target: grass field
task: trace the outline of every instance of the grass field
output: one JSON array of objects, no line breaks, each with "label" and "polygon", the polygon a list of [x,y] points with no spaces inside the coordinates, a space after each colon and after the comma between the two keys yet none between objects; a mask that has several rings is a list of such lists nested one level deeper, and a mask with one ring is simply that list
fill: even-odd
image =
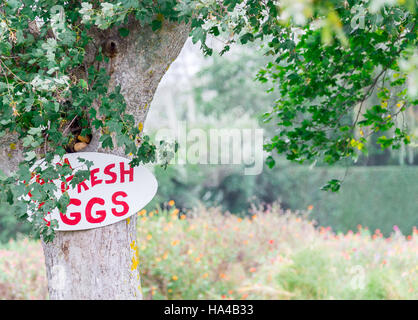
[{"label": "grass field", "polygon": [[[405,238],[395,225],[391,236],[386,238],[377,230],[371,231],[360,226],[344,234],[336,234],[329,228],[315,228],[315,223],[309,220],[310,207],[303,213],[284,212],[277,206],[262,210],[254,210],[252,215],[245,219],[223,213],[217,208],[200,208],[185,214],[176,209],[172,200],[162,208],[150,212],[142,211],[138,214],[138,236],[143,291],[145,299],[418,299],[418,232],[415,227],[413,234]],[[41,246],[38,242],[24,239],[17,241],[12,241],[0,248],[0,299],[47,299],[46,280]]]}]

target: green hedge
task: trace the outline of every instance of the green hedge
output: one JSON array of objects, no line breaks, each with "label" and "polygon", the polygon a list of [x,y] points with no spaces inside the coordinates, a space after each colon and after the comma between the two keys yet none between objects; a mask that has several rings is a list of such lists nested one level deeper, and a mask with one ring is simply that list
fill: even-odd
[{"label": "green hedge", "polygon": [[418,226],[418,166],[409,166],[350,167],[340,192],[336,194],[319,190],[328,180],[345,176],[346,168],[326,168],[316,167],[312,169],[302,166],[280,166],[273,169],[265,168],[262,174],[257,176],[243,176],[241,170],[224,174],[222,179],[212,173],[217,169],[206,166],[173,166],[167,171],[157,169],[155,173],[160,184],[157,198],[150,208],[157,202],[163,202],[173,198],[180,207],[193,207],[201,200],[205,206],[221,206],[226,210],[236,213],[245,214],[252,204],[270,203],[279,200],[285,208],[289,208],[293,210],[304,210],[312,204],[313,208],[310,214],[320,225],[330,226],[336,231],[346,232],[351,229],[356,229],[358,224],[368,228],[373,231],[380,229],[383,234],[388,235],[396,224],[404,234],[410,234],[413,226]]},{"label": "green hedge", "polygon": [[332,226],[334,230],[345,232],[356,229],[358,224],[366,226],[372,231],[379,228],[385,236],[393,232],[393,226],[397,225],[404,234],[411,234],[413,226],[418,226],[418,167],[356,167],[350,168],[344,181],[342,189],[339,193],[331,193],[318,190],[319,186],[323,185],[327,180],[344,176],[345,169],[335,168],[331,169],[317,168],[311,170],[304,168],[289,167],[286,173],[279,175],[278,181],[284,181],[280,189],[282,194],[278,195],[293,209],[306,208],[310,205],[314,207],[310,215],[322,226]]}]

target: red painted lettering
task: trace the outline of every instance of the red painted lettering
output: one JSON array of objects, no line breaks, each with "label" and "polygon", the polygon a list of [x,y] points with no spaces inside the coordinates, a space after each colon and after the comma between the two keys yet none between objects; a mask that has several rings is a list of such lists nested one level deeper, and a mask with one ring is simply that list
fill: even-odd
[{"label": "red painted lettering", "polygon": [[[79,223],[81,219],[81,213],[79,212],[73,212],[69,213],[67,212],[64,216],[64,214],[60,212],[60,214],[62,222],[68,225],[75,225]],[[81,201],[78,199],[72,198],[71,197],[70,202],[67,207],[71,205],[79,206],[81,205]],[[69,217],[71,217],[74,219],[69,219]]]},{"label": "red painted lettering", "polygon": [[[68,159],[69,158],[65,158],[64,160],[64,164],[66,164],[71,168],[69,169],[73,169]],[[57,163],[57,165],[62,166],[64,166],[60,163]]]},{"label": "red painted lettering", "polygon": [[68,183],[73,179],[74,175],[67,177],[66,180],[66,184],[65,182],[61,182],[61,189],[62,193],[65,193],[68,189],[69,191],[69,187]]},{"label": "red painted lettering", "polygon": [[111,180],[105,180],[105,183],[108,184],[112,184],[116,182],[117,181],[117,177],[116,173],[111,171],[115,166],[115,164],[111,164],[107,166],[106,166],[104,170],[104,174],[105,174],[111,177]]},{"label": "red painted lettering", "polygon": [[92,216],[92,209],[95,204],[99,204],[103,206],[105,202],[102,198],[94,197],[87,203],[86,210],[86,218],[88,222],[93,223],[98,223],[103,222],[106,217],[106,211],[104,210],[98,210],[95,212],[98,217],[96,218]]},{"label": "red painted lettering", "polygon": [[125,175],[128,174],[129,174],[129,181],[132,182],[133,180],[133,169],[131,166],[127,171],[125,168],[125,164],[124,162],[120,162],[120,167],[121,183],[124,183],[125,181]]},{"label": "red painted lettering", "polygon": [[129,206],[125,201],[117,200],[117,197],[121,196],[122,197],[127,197],[127,195],[126,193],[122,191],[117,191],[119,192],[115,192],[112,197],[112,203],[116,205],[121,205],[123,208],[124,209],[120,212],[119,212],[114,208],[112,208],[112,212],[115,216],[120,217],[128,213],[129,209]]},{"label": "red painted lettering", "polygon": [[91,186],[93,187],[98,184],[100,184],[104,181],[103,180],[99,179],[98,180],[96,174],[101,170],[98,168],[95,169],[91,170],[90,175]]},{"label": "red painted lettering", "polygon": [[39,175],[37,175],[36,178],[36,182],[41,185],[45,184],[45,181],[39,177],[41,176]]},{"label": "red painted lettering", "polygon": [[84,191],[89,190],[89,188],[86,184],[85,181],[87,180],[84,180],[84,181],[77,185],[78,194],[79,193],[81,193],[82,192],[81,187],[85,188],[84,189]]}]

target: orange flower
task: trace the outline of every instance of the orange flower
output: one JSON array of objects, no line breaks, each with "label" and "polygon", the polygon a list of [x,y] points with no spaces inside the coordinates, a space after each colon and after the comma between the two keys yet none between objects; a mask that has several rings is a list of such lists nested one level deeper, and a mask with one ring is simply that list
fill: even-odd
[{"label": "orange flower", "polygon": [[168,203],[169,206],[174,206],[175,205],[175,201],[174,200],[170,200]]},{"label": "orange flower", "polygon": [[152,239],[152,235],[150,234],[148,234],[146,238],[147,240],[151,240]]},{"label": "orange flower", "polygon": [[313,210],[314,206],[312,205],[310,205],[306,208],[310,211]]},{"label": "orange flower", "polygon": [[210,275],[208,273],[204,273],[202,276],[202,278],[206,278]]},{"label": "orange flower", "polygon": [[178,279],[179,278],[175,275],[173,275],[172,278],[173,281],[177,281]]},{"label": "orange flower", "polygon": [[226,274],[222,273],[221,272],[219,276],[221,279],[225,279],[226,278]]},{"label": "orange flower", "polygon": [[257,268],[253,267],[249,269],[249,272],[253,273],[254,271],[255,273],[256,269]]},{"label": "orange flower", "polygon": [[177,209],[174,209],[172,213],[173,215],[177,215],[178,214],[180,210],[176,208]]},{"label": "orange flower", "polygon": [[140,211],[139,211],[138,215],[142,216],[146,214],[147,211],[144,209]]},{"label": "orange flower", "polygon": [[182,214],[180,217],[181,220],[185,220],[186,219],[186,215]]},{"label": "orange flower", "polygon": [[173,240],[171,243],[172,246],[177,246],[175,245],[179,244],[180,241],[178,240]]},{"label": "orange flower", "polygon": [[242,299],[246,299],[248,296],[248,294],[243,294],[242,297]]}]

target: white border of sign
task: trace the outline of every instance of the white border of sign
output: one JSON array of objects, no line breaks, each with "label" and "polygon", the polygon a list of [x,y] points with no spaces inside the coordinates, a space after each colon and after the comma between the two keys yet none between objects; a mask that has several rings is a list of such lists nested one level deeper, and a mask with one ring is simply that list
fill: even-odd
[{"label": "white border of sign", "polygon": [[[61,197],[62,191],[67,192],[71,200],[65,215],[59,213],[57,209],[48,215],[45,220],[58,219],[58,231],[70,231],[91,229],[106,226],[126,219],[135,214],[149,203],[156,194],[158,186],[157,180],[151,172],[143,166],[130,168],[129,164],[130,160],[122,157],[110,154],[90,152],[64,154],[63,162],[66,158],[74,171],[88,169],[84,162],[80,162],[77,158],[93,161],[93,165],[90,169],[90,178],[79,184],[75,187],[67,186],[60,181],[54,181],[58,188],[56,195]],[[70,182],[71,177],[65,177]],[[32,183],[37,183],[34,178]]]}]

